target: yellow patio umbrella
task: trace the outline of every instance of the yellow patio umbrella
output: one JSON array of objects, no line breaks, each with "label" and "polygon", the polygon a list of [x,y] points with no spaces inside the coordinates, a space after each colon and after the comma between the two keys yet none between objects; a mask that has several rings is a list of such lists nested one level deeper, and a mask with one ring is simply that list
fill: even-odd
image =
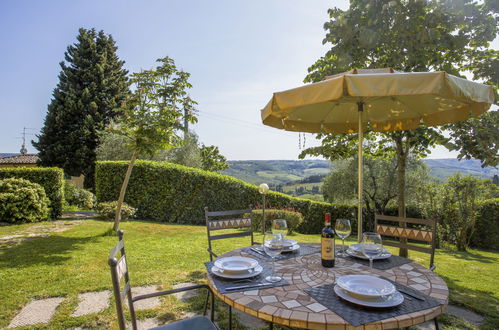
[{"label": "yellow patio umbrella", "polygon": [[261,111],[262,120],[265,125],[289,131],[317,133],[359,133],[358,157],[359,161],[358,182],[358,234],[360,239],[362,232],[362,191],[363,187],[362,154],[362,146],[363,132],[369,123],[369,129],[378,132],[415,129],[421,124],[428,126],[435,126],[462,121],[472,116],[477,116],[487,111],[491,104],[496,101],[492,86],[477,83],[442,72],[397,72],[390,68],[381,69],[356,69],[343,73],[326,77],[323,81],[280,92],[274,93],[272,98]]}]

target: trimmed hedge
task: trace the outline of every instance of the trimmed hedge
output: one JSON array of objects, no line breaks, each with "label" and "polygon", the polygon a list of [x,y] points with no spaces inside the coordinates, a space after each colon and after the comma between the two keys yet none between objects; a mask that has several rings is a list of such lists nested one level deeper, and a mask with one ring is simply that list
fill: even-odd
[{"label": "trimmed hedge", "polygon": [[55,167],[16,167],[14,168],[0,168],[0,179],[11,178],[22,178],[41,185],[44,189],[47,196],[50,201],[50,218],[59,218],[62,214],[62,207],[64,199],[64,177],[63,170]]},{"label": "trimmed hedge", "polygon": [[[235,178],[228,176],[165,162],[143,161],[137,161],[133,169],[126,195],[125,202],[138,209],[134,217],[159,221],[177,223],[204,224],[204,207],[208,206],[210,210],[220,210],[243,209],[251,205],[261,204],[262,199],[258,191],[258,187]],[[352,220],[352,228],[356,228],[356,206],[335,205],[297,198],[277,192],[270,192],[266,197],[269,208],[282,209],[292,209],[303,214],[304,220],[296,230],[301,233],[319,233],[324,226],[323,220],[325,212],[331,212],[333,219],[346,218]],[[124,161],[99,161],[96,165],[96,194],[98,202],[114,201],[119,197],[119,192],[128,163]]]},{"label": "trimmed hedge", "polygon": [[499,198],[496,198],[483,201],[480,206],[479,214],[475,229],[471,237],[470,244],[471,246],[485,249],[499,251]]}]

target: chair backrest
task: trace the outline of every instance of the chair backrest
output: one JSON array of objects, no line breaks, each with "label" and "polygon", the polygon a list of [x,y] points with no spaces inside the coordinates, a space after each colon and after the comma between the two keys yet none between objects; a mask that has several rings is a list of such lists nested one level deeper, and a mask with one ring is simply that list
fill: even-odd
[{"label": "chair backrest", "polygon": [[113,290],[115,299],[119,325],[120,329],[122,330],[126,329],[124,309],[125,297],[127,300],[131,318],[132,326],[134,330],[137,329],[136,315],[133,304],[130,281],[127,264],[123,236],[123,231],[118,231],[119,241],[110,253],[108,262],[110,266],[113,286]]},{"label": "chair backrest", "polygon": [[[251,238],[251,245],[254,245],[251,217],[244,217],[245,214],[251,214],[252,208],[239,210],[217,211],[209,211],[207,206],[205,208],[205,217],[207,230],[209,251],[210,251],[210,260],[213,260],[212,249],[212,241],[222,239],[237,237],[250,236]],[[213,235],[212,232],[219,230],[230,229],[242,229],[247,227],[248,231]]]},{"label": "chair backrest", "polygon": [[[430,269],[435,269],[434,260],[437,224],[436,220],[413,218],[408,218],[380,215],[375,215],[375,231],[382,236],[387,236],[399,238],[403,238],[414,241],[429,243],[431,247],[427,247],[400,242],[383,241],[384,245],[408,249],[431,254],[430,255]],[[408,228],[407,223],[414,224],[424,225],[427,229]],[[378,224],[379,220],[386,222],[406,224],[402,227],[384,224]]]}]

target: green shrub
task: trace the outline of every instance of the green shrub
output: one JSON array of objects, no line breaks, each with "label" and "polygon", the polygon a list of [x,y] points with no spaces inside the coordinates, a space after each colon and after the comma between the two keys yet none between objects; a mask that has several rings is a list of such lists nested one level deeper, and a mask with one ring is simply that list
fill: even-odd
[{"label": "green shrub", "polygon": [[66,202],[70,205],[74,205],[80,208],[87,209],[93,209],[95,204],[95,195],[89,191],[78,187],[67,181],[65,181],[64,188],[64,195]]},{"label": "green shrub", "polygon": [[[269,209],[265,209],[265,228],[270,229],[272,225],[272,220],[277,219],[285,219],[287,222],[288,230],[288,234],[290,234],[297,229],[299,225],[303,222],[303,216],[301,213],[289,210]],[[261,209],[253,210],[251,215],[248,214],[247,216],[252,218],[253,230],[256,231],[262,231],[263,213]]]},{"label": "green shrub", "polygon": [[[132,172],[125,199],[127,203],[138,209],[135,217],[159,221],[177,223],[204,224],[204,207],[218,211],[222,210],[243,209],[259,204],[263,198],[258,192],[258,187],[235,178],[228,176],[165,162],[143,161],[137,161]],[[267,198],[270,208],[281,209],[289,208],[301,213],[305,219],[296,229],[301,233],[319,233],[324,225],[324,215],[327,211],[333,214],[333,218],[348,218],[354,221],[356,206],[333,205],[325,202],[318,202],[297,198],[277,192],[269,192]],[[98,203],[117,200],[128,162],[123,161],[101,161],[96,164],[96,194]]]},{"label": "green shrub", "polygon": [[11,178],[13,177],[18,178],[22,178],[41,185],[44,189],[46,195],[50,201],[50,217],[55,218],[61,216],[64,197],[64,175],[62,169],[45,167],[35,167],[31,168],[25,167],[18,167],[16,168],[0,168],[0,179]]},{"label": "green shrub", "polygon": [[[112,202],[107,202],[99,203],[96,208],[97,213],[103,218],[107,220],[114,220],[116,214],[117,204],[117,200]],[[136,211],[136,209],[123,202],[121,212],[121,218],[123,221],[134,215]]]},{"label": "green shrub", "polygon": [[472,235],[470,244],[471,246],[485,249],[499,251],[499,198],[494,199],[486,200],[480,203],[478,220],[475,227],[475,230]]},{"label": "green shrub", "polygon": [[40,221],[46,219],[49,213],[49,201],[42,186],[24,179],[18,178],[7,178],[0,181],[0,220],[11,223],[30,222]]}]

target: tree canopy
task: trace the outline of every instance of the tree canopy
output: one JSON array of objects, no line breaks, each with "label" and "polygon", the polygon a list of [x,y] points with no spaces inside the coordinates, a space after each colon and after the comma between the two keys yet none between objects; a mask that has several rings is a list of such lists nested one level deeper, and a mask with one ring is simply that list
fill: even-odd
[{"label": "tree canopy", "polygon": [[[182,144],[172,149],[161,149],[154,155],[150,155],[143,153],[138,154],[137,159],[143,159],[159,161],[166,161],[205,170],[219,172],[229,167],[226,158],[220,152],[218,147],[212,145],[208,146],[198,141],[198,136],[193,132],[184,133]],[[119,124],[111,123],[106,129],[99,132],[99,145],[96,150],[97,160],[127,160],[131,158],[133,152],[127,146],[131,138],[120,133]]]},{"label": "tree canopy", "polygon": [[309,68],[309,74],[304,80],[308,82],[319,81],[327,75],[339,73],[355,68],[372,68],[391,67],[397,70],[410,72],[440,70],[459,75],[461,70],[469,70],[475,75],[475,79],[484,79],[488,81],[497,79],[497,64],[493,64],[497,58],[498,50],[488,49],[490,41],[495,39],[497,32],[497,17],[498,10],[493,1],[485,1],[481,4],[471,0],[449,0],[445,1],[383,0],[374,1],[366,0],[351,0],[349,9],[344,11],[335,7],[328,11],[330,20],[323,25],[327,35],[322,43],[332,45],[325,55]]},{"label": "tree canopy", "polygon": [[40,164],[47,166],[55,166],[63,168],[66,173],[74,176],[85,175],[86,185],[92,185],[96,157],[95,152],[98,142],[97,131],[105,127],[116,114],[113,110],[121,104],[129,92],[128,72],[123,67],[124,62],[119,59],[116,53],[117,48],[111,35],[106,35],[103,31],[97,32],[93,29],[88,30],[81,28],[75,44],[68,46],[65,56],[65,61],[60,63],[61,69],[59,76],[59,82],[53,92],[53,97],[49,105],[43,127],[37,141],[32,143],[39,152]]}]

